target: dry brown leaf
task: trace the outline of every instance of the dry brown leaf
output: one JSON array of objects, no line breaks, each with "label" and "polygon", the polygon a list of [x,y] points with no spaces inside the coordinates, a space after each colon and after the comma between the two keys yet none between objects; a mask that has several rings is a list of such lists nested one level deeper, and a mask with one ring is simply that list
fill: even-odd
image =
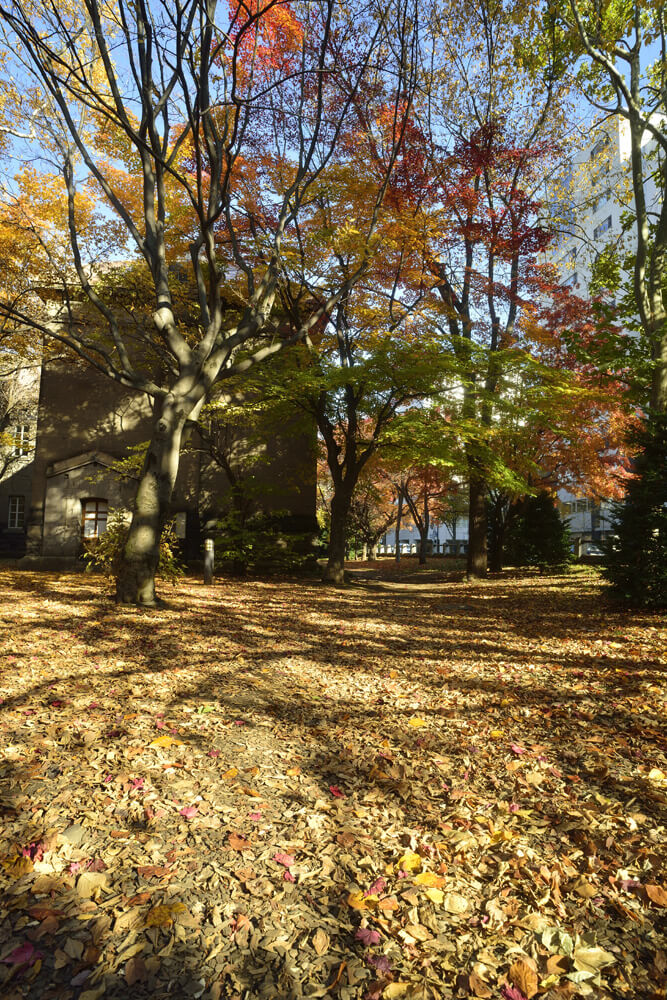
[{"label": "dry brown leaf", "polygon": [[318,929],[313,936],[312,943],[315,951],[318,956],[322,956],[328,951],[330,944],[330,940],[328,934],[321,928]]},{"label": "dry brown leaf", "polygon": [[452,914],[463,914],[468,908],[468,900],[458,892],[449,892],[444,897],[443,904],[445,909]]},{"label": "dry brown leaf", "polygon": [[536,963],[531,959],[526,957],[520,957],[511,966],[509,972],[509,977],[511,981],[524,995],[529,1000],[538,992],[539,986]]},{"label": "dry brown leaf", "polygon": [[661,886],[654,884],[647,884],[644,888],[649,899],[658,907],[667,907],[667,891]]},{"label": "dry brown leaf", "polygon": [[493,992],[485,981],[473,970],[468,974],[468,981],[469,991],[476,997],[486,1000],[493,997]]}]

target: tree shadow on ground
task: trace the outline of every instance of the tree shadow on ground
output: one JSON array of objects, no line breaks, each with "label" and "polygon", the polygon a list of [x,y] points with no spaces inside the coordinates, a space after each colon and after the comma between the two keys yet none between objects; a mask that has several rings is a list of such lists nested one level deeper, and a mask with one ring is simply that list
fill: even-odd
[{"label": "tree shadow on ground", "polygon": [[[466,796],[498,803],[498,768],[513,760],[509,730],[495,762],[489,761],[487,712],[500,713],[509,694],[516,700],[526,758],[540,779],[559,848],[581,849],[581,824],[570,827],[572,798],[560,788],[565,774],[575,800],[593,806],[600,795],[612,801],[609,808],[628,813],[637,799],[646,812],[658,811],[664,802],[646,777],[621,773],[629,762],[646,761],[661,744],[661,713],[657,701],[639,705],[642,690],[664,678],[664,666],[631,656],[637,636],[608,641],[611,631],[633,627],[592,595],[573,613],[568,592],[547,593],[542,612],[528,596],[465,586],[416,595],[368,587],[332,592],[280,583],[232,584],[211,589],[195,586],[175,593],[172,607],[154,614],[108,607],[96,581],[62,579],[36,591],[47,607],[27,618],[12,613],[11,672],[22,671],[22,681],[0,706],[7,744],[34,751],[6,759],[2,778],[9,796],[8,826],[16,848],[27,851],[42,834],[50,790],[70,775],[72,797],[61,802],[61,831],[88,810],[129,831],[138,852],[156,835],[198,852],[199,870],[212,852],[222,858],[217,882],[198,894],[169,895],[173,885],[140,876],[131,856],[123,863],[117,902],[98,895],[95,916],[73,886],[65,890],[66,920],[50,931],[30,908],[61,905],[63,892],[31,893],[32,874],[16,878],[7,897],[7,929],[17,934],[11,915],[20,914],[17,942],[28,940],[46,956],[36,979],[5,983],[18,997],[77,996],[89,989],[99,959],[86,949],[110,948],[105,997],[196,996],[195,983],[225,981],[223,996],[297,996],[302,973],[325,990],[341,962],[360,962],[365,949],[353,937],[358,920],[343,903],[346,891],[355,880],[363,890],[382,869],[361,869],[334,838],[349,826],[363,844],[358,810],[372,816],[378,802],[397,825],[386,842],[406,847],[411,835],[432,839],[452,822]],[[318,818],[328,831],[332,862],[327,902],[297,892],[278,869],[258,889],[278,904],[259,919],[253,916],[256,897],[238,879],[246,861],[228,850],[229,829],[251,838],[255,829],[243,815],[214,751],[227,768],[239,744],[251,760],[269,760],[277,748],[301,770],[297,787],[282,774],[264,794],[274,805],[273,829],[289,842],[289,827],[304,815]],[[174,798],[174,782],[182,772],[194,793],[206,787],[230,808],[200,844],[175,807],[161,822],[146,816],[142,790],[130,788],[148,739],[171,731],[184,742],[164,755],[165,771],[150,770],[150,789],[160,803]],[[104,917],[131,909],[130,900],[150,890],[150,898],[136,904],[145,923],[147,908],[184,897],[197,926],[170,925],[142,952],[146,975],[128,986],[126,960],[114,967],[128,936]],[[320,924],[336,935],[335,964],[316,954],[307,941]],[[87,778],[88,753],[103,744],[114,783],[107,789],[105,773]],[[57,641],[67,670],[42,678],[44,648]],[[501,790],[520,802],[535,792],[521,770]],[[607,642],[603,656],[584,648],[571,630],[578,614],[586,615],[585,643]],[[211,959],[206,930],[215,938],[215,905],[224,927],[224,947]],[[57,951],[70,939],[82,942],[82,956],[57,966]],[[479,677],[475,670],[482,661],[496,663],[503,676]],[[91,859],[114,843],[103,830],[91,846]],[[420,674],[391,677],[403,656]],[[591,832],[600,859],[616,851]],[[285,909],[302,915],[287,931],[281,922]],[[510,863],[512,843],[497,848],[498,859]],[[70,701],[80,705],[80,725],[73,728]],[[251,915],[251,927],[232,925],[244,911]],[[550,668],[550,686],[531,672]],[[530,732],[539,719],[539,746],[532,746]],[[45,728],[35,746],[31,742],[38,719]],[[88,726],[94,726],[94,741],[86,745]],[[617,839],[632,842],[632,827]],[[410,728],[416,716],[425,728]],[[159,957],[159,972],[147,968]]]}]

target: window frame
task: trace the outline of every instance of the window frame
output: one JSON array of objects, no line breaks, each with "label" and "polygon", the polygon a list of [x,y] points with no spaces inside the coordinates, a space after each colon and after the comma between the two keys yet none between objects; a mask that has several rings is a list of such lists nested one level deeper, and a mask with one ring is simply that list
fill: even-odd
[{"label": "window frame", "polygon": [[21,423],[14,426],[14,440],[13,457],[24,457],[29,454],[30,423]]},{"label": "window frame", "polygon": [[[8,500],[8,513],[7,526],[9,531],[19,531],[25,529],[26,499],[24,495],[9,495]],[[14,501],[17,501],[15,510],[12,509]]]},{"label": "window frame", "polygon": [[[84,541],[93,541],[99,538],[106,530],[108,520],[109,504],[107,498],[90,496],[81,498],[81,536]],[[94,524],[95,529],[93,533],[86,533],[86,524]],[[95,504],[94,510],[92,511],[93,516],[87,516],[92,512],[87,510],[87,505]],[[99,527],[103,522],[104,528],[100,532]],[[102,511],[100,505],[103,505],[104,509]]]}]

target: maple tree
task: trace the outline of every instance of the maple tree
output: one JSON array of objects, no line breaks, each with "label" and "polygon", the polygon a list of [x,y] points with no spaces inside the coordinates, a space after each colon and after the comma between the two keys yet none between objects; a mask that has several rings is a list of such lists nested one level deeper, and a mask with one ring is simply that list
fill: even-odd
[{"label": "maple tree", "polygon": [[[0,313],[43,333],[121,385],[156,400],[155,416],[117,586],[118,601],[153,605],[155,600],[154,578],[161,525],[167,515],[186,424],[197,417],[216,384],[250,370],[309,333],[355,285],[367,267],[374,232],[403,136],[402,127],[415,83],[415,19],[402,0],[379,11],[361,2],[351,8],[329,0],[292,9],[288,4],[233,5],[229,15],[215,3],[190,0],[173,8],[118,3],[110,7],[93,0],[61,10],[52,1],[37,7],[13,0],[0,13],[11,55],[6,69],[45,97],[37,135],[24,154],[43,169],[35,142],[59,165],[65,215],[67,275],[61,285],[63,307],[2,301]],[[296,326],[287,333],[275,306],[283,273],[304,271],[298,255],[299,225],[309,217],[312,185],[343,148],[343,129],[358,102],[369,110],[376,98],[389,125],[367,192],[370,208],[353,268],[325,297],[309,298]],[[99,231],[109,243],[116,241],[116,260],[134,253],[140,264],[115,271],[115,282],[97,268]],[[136,322],[112,291],[121,281],[143,297],[144,309]],[[98,225],[90,229],[79,205],[88,197],[99,200]],[[354,141],[360,147],[365,134],[355,119]],[[50,266],[58,264],[48,246],[42,246]],[[74,272],[80,291],[71,290]]]}]

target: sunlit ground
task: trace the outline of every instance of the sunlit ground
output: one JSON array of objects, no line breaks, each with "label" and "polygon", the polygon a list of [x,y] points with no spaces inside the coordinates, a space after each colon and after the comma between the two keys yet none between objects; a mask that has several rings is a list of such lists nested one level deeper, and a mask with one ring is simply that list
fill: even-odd
[{"label": "sunlit ground", "polygon": [[664,997],[666,877],[665,634],[660,617],[612,608],[594,572],[578,571],[564,577],[512,576],[473,586],[426,576],[331,589],[316,583],[219,581],[209,589],[192,579],[162,591],[169,607],[152,613],[113,607],[100,577],[6,572],[2,574],[1,688],[3,821],[1,830],[0,995],[7,998],[276,997],[390,998],[395,997]]}]

